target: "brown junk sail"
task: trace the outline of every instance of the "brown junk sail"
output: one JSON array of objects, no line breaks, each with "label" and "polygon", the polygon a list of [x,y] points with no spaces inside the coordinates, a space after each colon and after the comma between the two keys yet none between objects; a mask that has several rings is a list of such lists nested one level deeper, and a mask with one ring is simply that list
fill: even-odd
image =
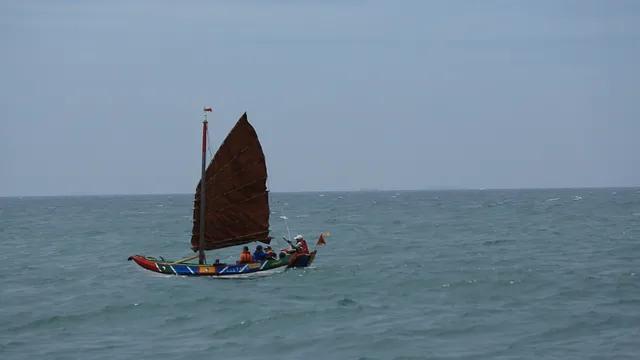
[{"label": "brown junk sail", "polygon": [[[206,171],[205,235],[203,245],[204,250],[212,250],[257,241],[269,243],[269,214],[268,193],[266,187],[267,174],[265,158],[255,130],[248,121],[245,113],[238,121],[218,150]],[[194,218],[191,243],[193,251],[198,251],[200,225],[200,206],[201,188],[199,183],[195,193]]]}]

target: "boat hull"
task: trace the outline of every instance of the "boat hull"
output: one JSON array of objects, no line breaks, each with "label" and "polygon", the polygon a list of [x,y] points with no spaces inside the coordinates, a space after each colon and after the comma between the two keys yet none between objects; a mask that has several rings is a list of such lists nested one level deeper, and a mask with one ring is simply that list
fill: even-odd
[{"label": "boat hull", "polygon": [[202,265],[191,263],[177,263],[173,262],[140,255],[129,256],[129,260],[134,262],[143,268],[154,272],[169,275],[192,276],[227,277],[241,277],[245,275],[249,275],[261,273],[272,272],[276,269],[281,268],[307,267],[315,260],[316,250],[308,255],[297,255],[299,254],[287,255],[278,259],[261,262],[242,264],[210,264]]}]

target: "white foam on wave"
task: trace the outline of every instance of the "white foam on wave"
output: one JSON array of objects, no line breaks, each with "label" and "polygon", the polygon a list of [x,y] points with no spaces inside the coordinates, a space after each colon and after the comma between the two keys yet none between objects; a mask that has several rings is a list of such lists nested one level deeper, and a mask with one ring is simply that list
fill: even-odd
[{"label": "white foam on wave", "polygon": [[[142,211],[122,211],[118,214],[123,215],[141,215],[148,214],[148,212]],[[191,217],[190,215],[189,217]]]},{"label": "white foam on wave", "polygon": [[573,200],[576,201],[582,200],[584,198],[581,196],[577,195],[573,197]]},{"label": "white foam on wave", "polygon": [[560,200],[560,198],[551,198],[544,201],[548,202],[551,202]]}]

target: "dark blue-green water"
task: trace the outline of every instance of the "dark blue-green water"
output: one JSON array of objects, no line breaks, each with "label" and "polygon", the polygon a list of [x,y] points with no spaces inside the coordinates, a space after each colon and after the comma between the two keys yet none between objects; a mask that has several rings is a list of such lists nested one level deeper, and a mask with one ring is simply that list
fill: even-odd
[{"label": "dark blue-green water", "polygon": [[[289,218],[292,231],[313,239],[325,229],[333,233],[311,269],[289,271],[264,278],[243,280],[173,277],[150,273],[127,261],[128,255],[139,254],[176,258],[188,255],[193,196],[183,195],[20,198],[0,198],[0,323],[0,359],[149,359],[168,358],[319,359],[638,359],[640,355],[640,189],[574,189],[560,190],[376,192],[272,194],[272,231],[278,237],[286,232],[281,209]],[[209,259],[235,260],[238,248],[210,254]]]}]

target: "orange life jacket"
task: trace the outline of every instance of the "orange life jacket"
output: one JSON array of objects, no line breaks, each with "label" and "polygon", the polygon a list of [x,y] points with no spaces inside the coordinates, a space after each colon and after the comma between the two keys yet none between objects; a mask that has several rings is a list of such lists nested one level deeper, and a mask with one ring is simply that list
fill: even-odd
[{"label": "orange life jacket", "polygon": [[253,259],[251,253],[247,251],[243,251],[240,256],[240,258],[239,262],[242,263],[249,263],[253,262]]}]

